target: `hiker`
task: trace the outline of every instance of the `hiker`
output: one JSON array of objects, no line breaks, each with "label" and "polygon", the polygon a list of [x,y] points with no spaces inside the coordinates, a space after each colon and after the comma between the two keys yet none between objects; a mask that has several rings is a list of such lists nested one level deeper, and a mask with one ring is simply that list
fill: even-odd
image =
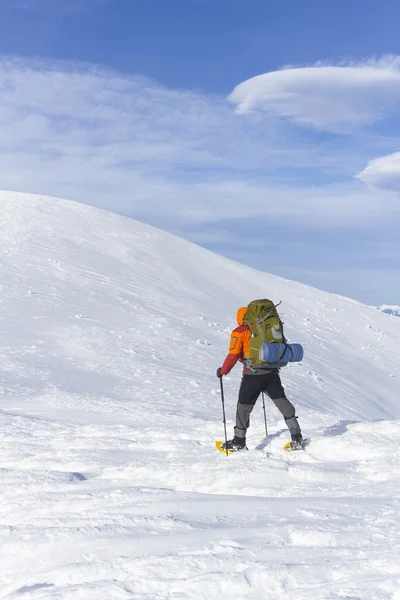
[{"label": "hiker", "polygon": [[[249,326],[243,322],[249,307],[240,307],[237,312],[237,318],[238,326],[231,333],[229,352],[225,359],[223,365],[216,370],[218,379],[228,374],[238,361],[244,364],[243,375],[239,391],[235,426],[233,439],[223,444],[222,449],[235,452],[246,448],[246,433],[250,423],[250,415],[261,392],[265,392],[271,399],[283,416],[292,438],[290,445],[292,450],[302,449],[303,440],[301,430],[295,415],[295,408],[287,398],[279,376],[279,366],[267,364],[252,366],[249,356],[250,341],[253,335]],[[284,340],[282,325],[274,306],[278,324],[280,328],[282,339]]]}]

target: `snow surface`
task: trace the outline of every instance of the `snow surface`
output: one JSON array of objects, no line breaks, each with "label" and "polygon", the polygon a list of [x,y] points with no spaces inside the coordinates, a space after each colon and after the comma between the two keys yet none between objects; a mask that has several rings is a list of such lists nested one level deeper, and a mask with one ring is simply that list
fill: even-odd
[{"label": "snow surface", "polygon": [[[0,599],[183,600],[234,598],[241,600],[400,600],[399,522],[400,321],[363,304],[247,268],[152,227],[80,204],[36,196],[1,192],[0,264],[1,268],[0,477]],[[304,434],[312,439],[305,452],[288,454],[281,450],[289,435],[272,402],[266,403],[270,437],[266,442],[261,403],[255,407],[248,438],[249,452],[226,457],[215,451],[214,440],[223,438],[219,384],[214,372],[225,356],[236,308],[259,296],[283,301],[280,309],[289,339],[305,344],[305,361],[281,371],[287,393],[296,405]],[[224,379],[229,433],[233,425],[240,368]]]}]

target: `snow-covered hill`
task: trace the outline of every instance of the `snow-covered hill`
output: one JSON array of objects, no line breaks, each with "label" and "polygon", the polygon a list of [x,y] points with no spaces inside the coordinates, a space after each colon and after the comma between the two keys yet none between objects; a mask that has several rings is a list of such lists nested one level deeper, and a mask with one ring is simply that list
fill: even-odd
[{"label": "snow-covered hill", "polygon": [[[383,600],[400,598],[400,569],[394,548],[398,542],[400,386],[400,322],[357,302],[250,269],[146,225],[76,203],[2,191],[0,226],[0,307],[2,319],[0,353],[0,471],[2,482],[0,494],[0,598],[113,600],[229,598],[275,600],[286,598],[325,600],[343,598]],[[288,337],[305,345],[305,362],[287,367],[282,374],[287,393],[296,405],[304,433],[313,440],[304,453],[288,455],[281,450],[289,435],[271,403],[267,407],[270,437],[266,446],[261,406],[256,406],[248,439],[250,452],[227,458],[214,451],[214,440],[223,437],[219,385],[214,372],[224,359],[237,308],[259,296],[283,301],[280,309]],[[240,373],[239,368],[225,381],[226,409],[231,433]]]},{"label": "snow-covered hill", "polygon": [[395,316],[400,316],[400,306],[393,306],[387,305],[383,305],[379,307],[379,310],[387,314]]}]

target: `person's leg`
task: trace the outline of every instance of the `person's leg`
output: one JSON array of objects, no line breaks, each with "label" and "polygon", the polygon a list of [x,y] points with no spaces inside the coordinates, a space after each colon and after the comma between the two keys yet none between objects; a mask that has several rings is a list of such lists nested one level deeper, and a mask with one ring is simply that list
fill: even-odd
[{"label": "person's leg", "polygon": [[247,431],[250,424],[250,415],[258,398],[261,391],[261,385],[260,376],[256,375],[250,375],[244,374],[241,383],[239,391],[239,396],[237,405],[236,422],[234,429],[235,440],[240,440],[244,445]]},{"label": "person's leg", "polygon": [[290,432],[292,439],[298,439],[301,434],[301,430],[296,416],[295,415],[295,409],[292,403],[287,398],[278,372],[274,373],[270,373],[264,381],[263,391],[266,392],[281,413]]}]

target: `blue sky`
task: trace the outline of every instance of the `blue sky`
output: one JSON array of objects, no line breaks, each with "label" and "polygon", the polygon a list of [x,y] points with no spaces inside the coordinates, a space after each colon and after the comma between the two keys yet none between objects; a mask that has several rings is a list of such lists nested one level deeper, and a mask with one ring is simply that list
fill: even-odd
[{"label": "blue sky", "polygon": [[400,37],[398,33],[400,6],[397,0],[341,0],[334,2],[284,0],[280,2],[221,0],[0,0],[0,132],[0,188],[43,193],[86,202],[152,223],[247,264],[373,304],[400,303]]}]

